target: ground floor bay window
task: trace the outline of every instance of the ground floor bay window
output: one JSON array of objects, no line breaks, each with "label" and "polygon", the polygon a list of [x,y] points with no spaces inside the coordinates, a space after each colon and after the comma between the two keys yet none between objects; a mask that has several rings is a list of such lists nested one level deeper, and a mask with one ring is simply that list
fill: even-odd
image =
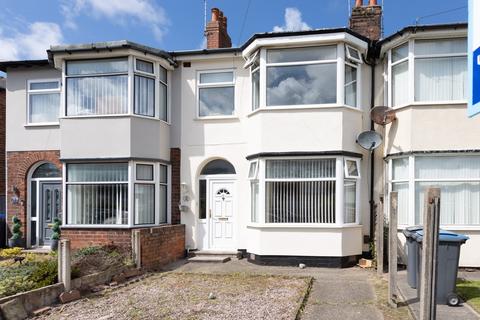
[{"label": "ground floor bay window", "polygon": [[169,181],[169,167],[163,163],[126,161],[120,162],[66,163],[65,190],[66,226],[128,227],[167,223],[169,203],[168,191]]},{"label": "ground floor bay window", "polygon": [[278,224],[341,224],[359,223],[358,213],[359,203],[359,182],[360,176],[359,159],[340,157],[333,157],[329,158],[319,158],[261,159],[252,161],[249,176],[251,183],[251,223]]},{"label": "ground floor bay window", "polygon": [[392,158],[389,162],[390,190],[398,192],[398,206],[399,224],[404,226],[422,223],[426,190],[430,187],[438,187],[441,191],[441,203],[440,222],[443,227],[459,228],[459,226],[480,227],[480,154],[444,154],[442,155],[415,155]]}]

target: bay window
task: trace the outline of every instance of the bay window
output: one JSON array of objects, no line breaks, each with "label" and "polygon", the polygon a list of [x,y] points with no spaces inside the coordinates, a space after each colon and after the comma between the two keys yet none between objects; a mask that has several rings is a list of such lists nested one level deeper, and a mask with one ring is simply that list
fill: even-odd
[{"label": "bay window", "polygon": [[144,116],[168,121],[168,105],[167,101],[168,91],[168,71],[160,64],[132,57],[125,57],[83,60],[71,60],[65,62],[65,80],[66,84],[65,91],[65,113],[66,117],[73,116],[131,115]]},{"label": "bay window", "polygon": [[[358,182],[360,177],[357,158],[349,161],[353,161],[357,175],[345,176],[344,172],[353,169],[346,169],[343,156],[338,158],[278,159],[262,159],[258,161],[259,166],[257,170],[263,170],[263,174],[252,178],[253,167],[257,162],[251,162],[249,177],[251,181],[251,219],[252,223],[281,224],[341,224],[358,223]],[[263,202],[263,206],[259,204]]]},{"label": "bay window", "polygon": [[167,223],[167,218],[169,201],[168,192],[168,166],[156,163],[140,163],[132,161],[128,162],[66,163],[66,178],[65,182],[66,194],[66,226],[109,226],[132,227],[138,225],[149,225]]},{"label": "bay window", "polygon": [[235,80],[233,71],[204,71],[199,73],[198,78],[198,117],[218,117],[233,116],[234,114],[235,97],[234,93],[235,89]]},{"label": "bay window", "polygon": [[60,80],[50,80],[32,80],[28,82],[28,87],[27,91],[28,95],[28,117],[27,122],[30,124],[39,124],[58,123],[58,120],[60,108]]},{"label": "bay window", "polygon": [[406,225],[421,224],[423,219],[425,192],[429,187],[439,187],[441,191],[440,223],[445,226],[468,225],[480,226],[480,155],[447,155],[429,156],[423,155],[413,156],[391,159],[391,173],[390,178],[391,190],[399,192],[399,224]]},{"label": "bay window", "polygon": [[389,59],[390,79],[390,105],[395,107],[415,102],[426,103],[451,102],[465,102],[467,94],[467,43],[465,38],[411,40],[391,50]]}]

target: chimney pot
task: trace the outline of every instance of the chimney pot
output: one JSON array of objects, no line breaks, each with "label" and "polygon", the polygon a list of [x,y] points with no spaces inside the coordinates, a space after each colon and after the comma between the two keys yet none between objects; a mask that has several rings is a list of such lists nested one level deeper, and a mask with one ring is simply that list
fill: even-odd
[{"label": "chimney pot", "polygon": [[369,0],[369,6],[376,6],[377,4],[377,0]]},{"label": "chimney pot", "polygon": [[220,14],[220,10],[217,8],[212,8],[211,11],[212,14],[211,21],[218,21],[219,16]]},{"label": "chimney pot", "polygon": [[355,7],[359,7],[363,6],[363,0],[356,0],[355,3]]}]

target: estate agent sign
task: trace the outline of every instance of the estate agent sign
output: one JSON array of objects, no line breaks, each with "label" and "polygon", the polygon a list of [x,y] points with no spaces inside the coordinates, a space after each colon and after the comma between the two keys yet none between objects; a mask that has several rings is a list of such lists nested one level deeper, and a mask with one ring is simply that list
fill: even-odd
[{"label": "estate agent sign", "polygon": [[468,116],[471,117],[479,113],[480,113],[480,0],[469,0],[468,15],[469,15],[468,28],[469,28],[468,35],[468,52],[469,92]]}]

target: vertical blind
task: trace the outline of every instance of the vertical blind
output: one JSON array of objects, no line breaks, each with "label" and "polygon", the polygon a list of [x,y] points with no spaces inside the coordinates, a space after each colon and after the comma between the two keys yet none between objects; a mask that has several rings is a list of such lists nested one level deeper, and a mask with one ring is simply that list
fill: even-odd
[{"label": "vertical blind", "polygon": [[135,99],[134,110],[135,114],[153,117],[155,116],[155,100],[154,96],[155,88],[155,79],[152,78],[135,75],[134,80],[134,85]]},{"label": "vertical blind", "polygon": [[134,223],[138,225],[139,224],[151,224],[155,223],[155,184],[135,184],[134,196],[135,202],[135,219]]},{"label": "vertical blind", "polygon": [[345,65],[345,104],[349,106],[356,107],[357,107],[357,68],[353,67],[349,65]]},{"label": "vertical blind", "polygon": [[60,104],[60,93],[45,93],[41,94],[29,94],[29,123],[34,123],[57,122],[58,120]]},{"label": "vertical blind", "polygon": [[265,219],[267,223],[335,223],[335,195],[336,191],[335,172],[335,159],[308,159],[304,160],[266,160],[266,215]]},{"label": "vertical blind", "polygon": [[408,61],[404,61],[392,67],[392,103],[394,107],[408,103]]},{"label": "vertical blind", "polygon": [[356,221],[356,185],[357,185],[356,181],[348,180],[347,179],[344,183],[344,223],[355,223]]},{"label": "vertical blind", "polygon": [[120,225],[128,223],[128,164],[124,163],[93,163],[89,164],[67,164],[67,224],[112,225]]},{"label": "vertical blind", "polygon": [[258,181],[252,181],[251,184],[251,221],[254,222],[259,222],[258,220],[259,206],[259,185]]}]

